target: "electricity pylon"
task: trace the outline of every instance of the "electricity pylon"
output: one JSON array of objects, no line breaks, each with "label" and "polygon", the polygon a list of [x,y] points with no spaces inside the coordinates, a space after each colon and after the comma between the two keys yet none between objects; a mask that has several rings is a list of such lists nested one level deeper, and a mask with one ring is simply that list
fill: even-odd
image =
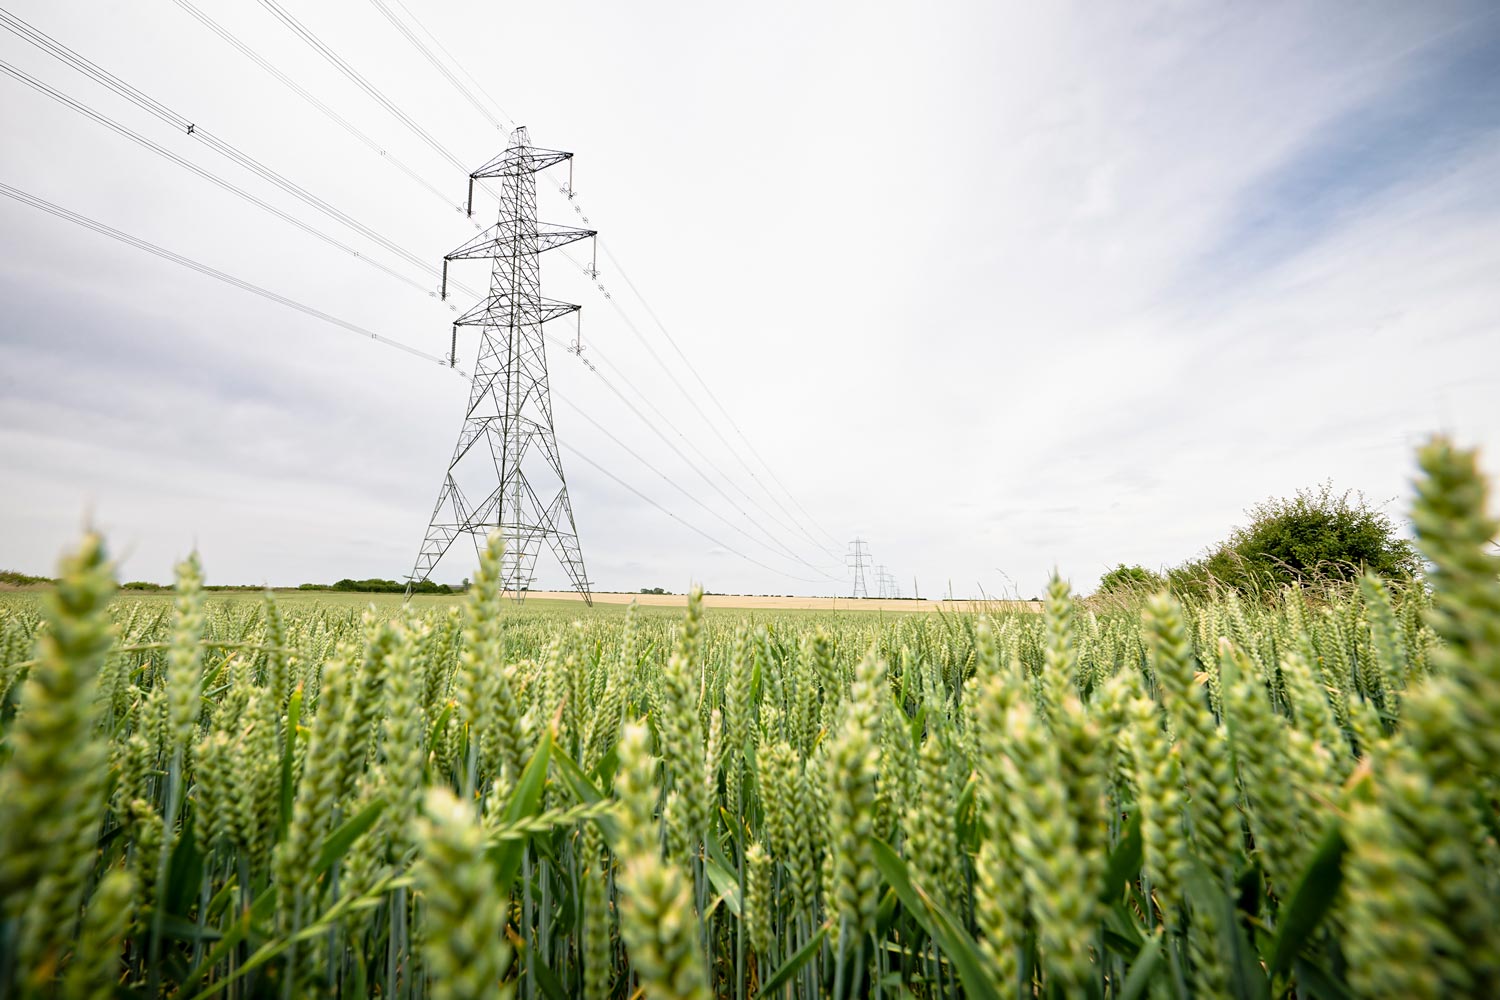
[{"label": "electricity pylon", "polygon": [[513,131],[508,149],[469,176],[470,215],[474,180],[497,177],[501,184],[498,222],[444,258],[442,295],[446,299],[448,264],[458,260],[490,260],[491,276],[488,297],[460,317],[454,325],[455,343],[458,325],[478,327],[480,337],[471,393],[463,425],[408,585],[426,579],[459,535],[471,534],[477,550],[483,537],[498,529],[504,537],[503,588],[520,602],[529,590],[540,545],[546,541],[574,587],[591,606],[591,596],[555,434],[542,324],[579,310],[580,306],[541,297],[539,253],[595,236],[596,232],[536,222],[536,172],[572,159],[572,153],[532,147],[525,127]]},{"label": "electricity pylon", "polygon": [[856,538],[850,544],[850,552],[846,558],[846,565],[853,570],[853,598],[869,598],[868,590],[865,577],[865,570],[870,560],[868,545],[862,539]]}]

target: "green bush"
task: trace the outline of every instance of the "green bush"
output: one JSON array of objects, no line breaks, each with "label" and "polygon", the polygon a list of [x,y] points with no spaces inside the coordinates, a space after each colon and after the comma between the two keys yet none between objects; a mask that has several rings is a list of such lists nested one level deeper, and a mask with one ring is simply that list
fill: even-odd
[{"label": "green bush", "polygon": [[31,575],[15,571],[5,570],[0,570],[0,584],[15,586],[31,586],[54,583],[55,581],[51,578]]},{"label": "green bush", "polygon": [[1097,593],[1103,594],[1127,593],[1133,591],[1158,591],[1166,586],[1166,579],[1161,575],[1138,565],[1126,565],[1121,563],[1101,577]]},{"label": "green bush", "polygon": [[1336,493],[1327,481],[1316,489],[1299,491],[1293,498],[1271,498],[1247,510],[1248,524],[1234,529],[1229,538],[1202,557],[1168,571],[1170,587],[1181,593],[1201,595],[1218,585],[1249,594],[1278,589],[1290,584],[1350,583],[1367,571],[1385,578],[1409,578],[1420,572],[1420,560],[1412,543],[1398,536],[1398,525],[1358,492]]}]

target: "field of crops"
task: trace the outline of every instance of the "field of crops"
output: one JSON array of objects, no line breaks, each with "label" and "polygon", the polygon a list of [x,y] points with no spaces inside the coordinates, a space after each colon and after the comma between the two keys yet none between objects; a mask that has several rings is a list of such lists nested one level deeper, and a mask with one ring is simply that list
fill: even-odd
[{"label": "field of crops", "polygon": [[1355,590],[1184,604],[1164,595],[1095,608],[1055,581],[1042,614],[879,616],[710,612],[588,615],[510,608],[495,590],[499,548],[493,543],[466,605],[446,609],[204,598],[195,561],[183,563],[175,601],[118,601],[100,540],[86,538],[50,594],[0,597],[0,995],[88,997],[848,997],[1500,997],[1496,760],[1500,760],[1500,565],[1473,456],[1437,443],[1424,450],[1415,522],[1431,571],[1424,587],[1365,582]]}]

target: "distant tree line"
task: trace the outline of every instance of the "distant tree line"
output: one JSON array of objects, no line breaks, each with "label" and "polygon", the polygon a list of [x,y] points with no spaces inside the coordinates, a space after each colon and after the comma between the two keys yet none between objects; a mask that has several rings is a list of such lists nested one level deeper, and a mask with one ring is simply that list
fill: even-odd
[{"label": "distant tree line", "polygon": [[[344,578],[332,584],[322,584],[306,583],[299,586],[298,590],[366,593],[404,593],[407,587],[405,583],[392,580],[374,578],[359,580]],[[448,584],[439,584],[429,580],[412,583],[412,594],[455,594],[455,588]]]},{"label": "distant tree line", "polygon": [[[376,578],[359,580],[345,578],[331,584],[305,583],[295,588],[304,591],[367,593],[404,593],[407,585],[403,582]],[[14,587],[51,585],[57,581],[51,578],[32,575],[10,570],[0,570],[0,584]],[[460,586],[424,581],[413,585],[413,594],[451,594],[467,590],[469,582],[466,578]],[[136,592],[164,592],[174,590],[172,585],[139,580],[120,583],[120,590]],[[204,590],[213,592],[236,591],[262,591],[268,588],[264,585],[221,585],[205,585]]]}]

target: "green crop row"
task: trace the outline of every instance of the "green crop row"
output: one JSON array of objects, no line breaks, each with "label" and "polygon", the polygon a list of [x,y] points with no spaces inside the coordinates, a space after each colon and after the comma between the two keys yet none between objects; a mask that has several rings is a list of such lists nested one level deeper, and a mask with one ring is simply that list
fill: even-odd
[{"label": "green crop row", "polygon": [[1500,996],[1500,562],[1474,457],[1438,441],[1424,449],[1415,520],[1427,578],[1395,589],[1371,577],[1347,591],[1183,604],[1162,594],[1135,608],[1090,606],[1054,580],[1042,614],[875,616],[705,613],[695,597],[684,615],[516,609],[500,595],[500,541],[492,540],[463,606],[359,608],[315,599],[205,599],[196,557],[180,566],[174,602],[119,601],[101,540],[90,536],[64,562],[50,594],[0,596],[0,995],[48,997],[644,997],[1415,997]]}]

